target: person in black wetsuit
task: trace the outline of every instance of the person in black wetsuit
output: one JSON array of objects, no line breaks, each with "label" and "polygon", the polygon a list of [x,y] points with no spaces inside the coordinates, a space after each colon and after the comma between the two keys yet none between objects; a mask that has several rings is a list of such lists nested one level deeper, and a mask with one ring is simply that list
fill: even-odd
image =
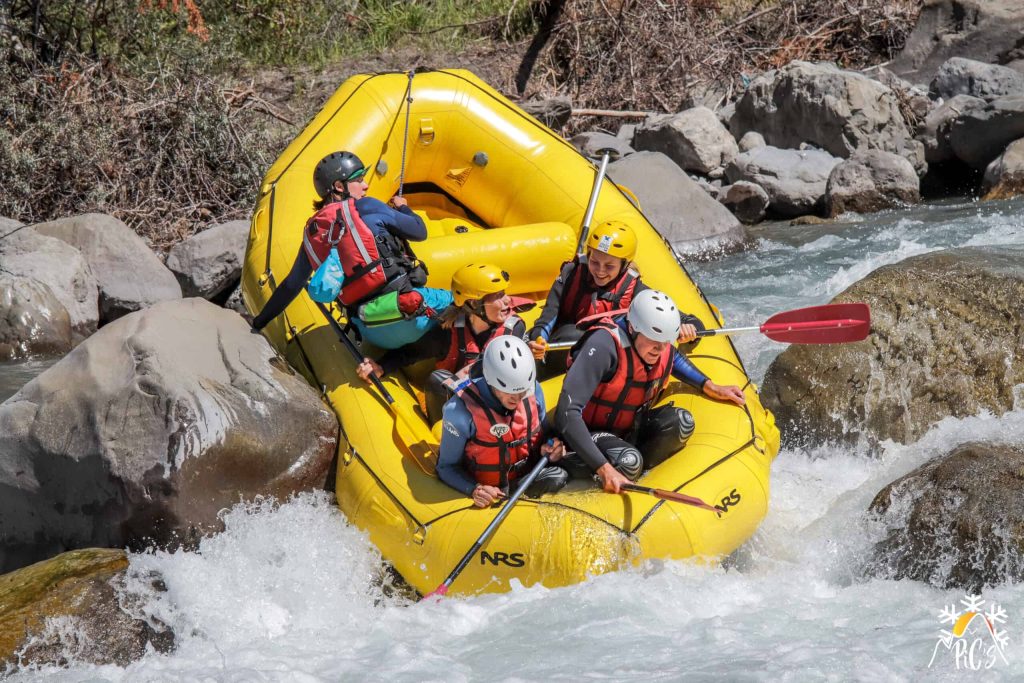
[{"label": "person in black wetsuit", "polygon": [[694,429],[694,421],[689,412],[671,405],[651,409],[671,375],[697,388],[710,397],[743,405],[746,399],[738,386],[720,386],[710,380],[672,345],[678,339],[684,342],[694,339],[697,333],[693,326],[679,324],[679,312],[669,296],[655,290],[646,290],[635,297],[626,316],[601,321],[590,328],[574,350],[553,418],[555,427],[574,454],[559,463],[577,477],[596,473],[605,491],[619,494],[621,485],[637,480],[644,469],[654,467],[682,448]]},{"label": "person in black wetsuit", "polygon": [[[412,211],[403,197],[393,196],[390,206],[367,195],[366,169],[357,156],[348,152],[335,152],[321,160],[314,171],[314,186],[320,198],[313,206],[318,212],[328,205],[354,198],[356,212],[375,237],[382,261],[386,261],[390,276],[389,282],[401,280],[401,292],[424,308],[439,312],[451,305],[452,297],[449,291],[425,287],[426,273],[407,252],[403,245],[404,241],[422,241],[428,236],[424,221]],[[261,311],[253,318],[252,327],[260,331],[284,310],[304,288],[314,268],[304,243],[299,249],[289,274],[277,287]],[[422,315],[387,325],[367,326],[359,319],[355,305],[347,311],[350,320],[365,339],[384,348],[395,348],[414,341],[437,325],[436,319]],[[416,306],[409,306],[408,314],[420,309]]]}]

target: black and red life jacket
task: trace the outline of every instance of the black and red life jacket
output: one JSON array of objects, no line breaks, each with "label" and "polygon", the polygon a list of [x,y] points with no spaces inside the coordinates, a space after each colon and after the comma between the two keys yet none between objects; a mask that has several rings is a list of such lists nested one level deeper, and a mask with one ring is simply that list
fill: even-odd
[{"label": "black and red life jacket", "polygon": [[339,298],[342,305],[353,306],[381,294],[407,288],[408,273],[415,265],[415,260],[401,239],[385,230],[376,236],[364,222],[355,207],[355,199],[349,199],[328,204],[321,209],[307,222],[303,241],[304,250],[315,270],[328,256],[332,247],[337,247],[345,278]]},{"label": "black and red life jacket", "polygon": [[[460,313],[453,324],[451,331],[451,338],[447,356],[436,364],[437,369],[447,370],[456,373],[477,361],[484,350],[477,342],[471,326],[465,313]],[[485,341],[484,346],[497,336],[511,333],[521,318],[513,313],[502,324],[492,327],[491,332]],[[516,313],[524,312],[536,306],[536,303],[523,297],[510,297],[512,310]]]},{"label": "black and red life jacket", "polygon": [[464,452],[465,466],[478,483],[503,488],[521,477],[523,466],[539,443],[541,436],[541,420],[535,395],[532,391],[523,399],[509,418],[501,419],[495,410],[491,409],[477,390],[475,383],[470,382],[458,393],[470,414],[475,428],[475,435],[467,441]]},{"label": "black and red life jacket", "polygon": [[586,255],[578,255],[573,262],[573,269],[568,281],[565,285],[559,309],[559,320],[574,323],[588,316],[629,307],[640,275],[631,268],[624,268],[617,279],[602,288],[596,288],[589,274]]},{"label": "black and red life jacket", "polygon": [[[610,318],[605,318],[592,325],[574,348],[574,352],[581,348],[585,339],[599,330],[604,330],[614,338],[617,354],[617,365],[615,373],[609,381],[599,384],[583,411],[583,419],[590,431],[606,431],[621,436],[629,433],[637,421],[638,413],[655,401],[671,376],[674,349],[671,345],[667,345],[656,363],[649,368],[638,355],[627,333]],[[575,359],[575,353],[571,352],[567,361],[570,368]]]}]

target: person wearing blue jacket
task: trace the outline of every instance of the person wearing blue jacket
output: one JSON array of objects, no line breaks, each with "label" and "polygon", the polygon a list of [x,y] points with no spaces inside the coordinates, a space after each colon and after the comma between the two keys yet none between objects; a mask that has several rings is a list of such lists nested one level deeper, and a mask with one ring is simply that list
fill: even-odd
[{"label": "person wearing blue jacket", "polygon": [[[330,204],[354,198],[357,215],[373,235],[384,267],[399,294],[398,305],[409,318],[378,325],[368,325],[359,317],[359,306],[351,306],[347,312],[349,319],[363,338],[381,348],[392,349],[414,342],[438,325],[437,315],[453,303],[452,294],[448,290],[425,287],[426,271],[411,253],[406,243],[426,240],[427,231],[423,220],[413,212],[404,197],[395,195],[389,205],[375,198],[367,197],[366,169],[357,156],[349,152],[334,152],[320,161],[313,174],[314,187],[320,199],[313,203],[317,212]],[[277,287],[259,314],[251,321],[254,330],[260,330],[285,309],[305,287],[315,267],[305,245],[301,245],[288,275]]]}]

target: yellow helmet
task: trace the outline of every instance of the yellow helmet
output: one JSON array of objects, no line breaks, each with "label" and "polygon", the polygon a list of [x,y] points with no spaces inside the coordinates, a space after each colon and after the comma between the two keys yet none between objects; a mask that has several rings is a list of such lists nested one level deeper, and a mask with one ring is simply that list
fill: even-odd
[{"label": "yellow helmet", "polygon": [[633,260],[636,254],[638,241],[634,230],[624,222],[615,220],[609,220],[598,225],[591,231],[587,239],[586,245],[588,249],[593,249],[629,261]]},{"label": "yellow helmet", "polygon": [[451,287],[455,304],[460,307],[470,300],[479,300],[488,295],[505,290],[508,286],[510,279],[507,272],[492,264],[469,264],[458,269],[453,275]]}]

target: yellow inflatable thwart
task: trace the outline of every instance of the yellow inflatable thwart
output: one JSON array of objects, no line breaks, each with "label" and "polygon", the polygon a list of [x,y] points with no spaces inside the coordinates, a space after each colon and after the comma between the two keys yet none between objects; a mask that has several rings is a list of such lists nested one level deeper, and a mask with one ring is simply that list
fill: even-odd
[{"label": "yellow inflatable thwart", "polygon": [[[512,274],[513,292],[542,302],[562,263],[572,257],[595,176],[595,167],[569,144],[467,71],[445,70],[414,74],[410,105],[406,103],[407,73],[360,75],[347,80],[266,173],[253,217],[243,277],[243,294],[248,310],[259,311],[289,270],[299,248],[303,223],[312,214],[314,166],[325,154],[342,149],[356,153],[368,166],[369,195],[386,201],[398,191],[403,160],[405,197],[428,226],[429,239],[414,246],[418,257],[430,266],[430,286],[448,289],[454,270],[469,262],[492,262]],[[723,510],[722,515],[641,494],[609,495],[588,481],[573,482],[561,493],[521,501],[452,585],[451,593],[507,591],[513,583],[563,586],[652,558],[720,558],[749,539],[766,513],[770,465],[779,447],[779,434],[727,336],[703,338],[690,359],[719,384],[739,384],[746,394],[746,408],[713,400],[675,381],[660,399],[691,410],[697,426],[685,449],[643,476],[641,484],[701,498]],[[413,587],[425,594],[443,581],[499,510],[480,508],[433,476],[432,436],[419,405],[421,382],[431,369],[429,362],[383,379],[401,411],[424,424],[410,425],[396,418],[377,392],[355,376],[355,363],[305,292],[263,331],[279,351],[317,387],[322,387],[341,424],[336,488],[338,504],[352,524],[366,531],[381,553]],[[630,199],[630,192],[605,179],[591,224],[621,219],[639,232],[638,267],[647,285],[670,293],[681,310],[697,315],[707,327],[720,327],[723,322],[678,262],[670,248]],[[562,376],[543,383],[547,405],[555,406]],[[527,314],[530,324],[541,308]]]}]

